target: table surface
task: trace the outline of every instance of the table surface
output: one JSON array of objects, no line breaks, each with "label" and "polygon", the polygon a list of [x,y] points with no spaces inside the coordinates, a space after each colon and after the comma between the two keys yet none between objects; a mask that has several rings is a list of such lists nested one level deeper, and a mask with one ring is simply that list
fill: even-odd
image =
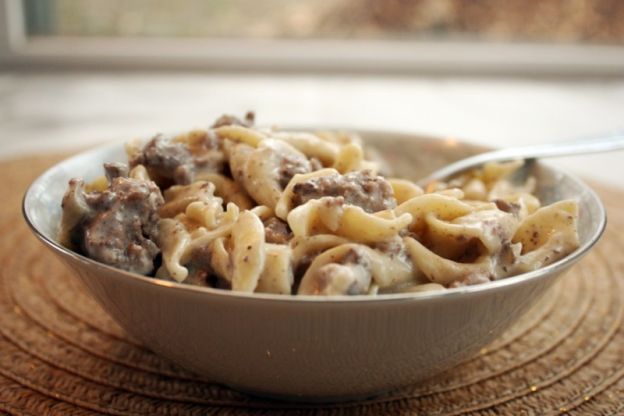
[{"label": "table surface", "polygon": [[[293,414],[322,416],[411,415],[419,414],[488,416],[497,415],[624,415],[624,258],[620,255],[624,240],[624,192],[601,186],[595,188],[606,204],[610,225],[596,247],[549,291],[538,304],[500,337],[472,359],[433,379],[362,401],[332,406],[305,407],[287,402],[271,402],[237,392],[216,384],[199,382],[196,378],[140,346],[107,315],[66,267],[32,235],[22,218],[19,202],[25,186],[46,167],[56,162],[58,156],[45,155],[0,162],[0,171],[11,172],[0,183],[3,202],[0,206],[0,342],[0,413],[62,415],[119,414],[146,415],[203,415],[208,414],[285,416]],[[259,357],[265,357],[266,347],[259,345]]]},{"label": "table surface", "polygon": [[[87,147],[108,140],[149,136],[157,132],[185,129],[206,125],[223,112],[238,114],[255,109],[259,124],[343,126],[414,132],[462,139],[497,147],[530,144],[588,136],[624,128],[624,80],[544,80],[485,78],[437,78],[349,76],[237,75],[190,73],[26,73],[0,72],[0,159],[24,153]],[[553,164],[588,178],[624,188],[624,151],[607,154],[556,159]]]},{"label": "table surface", "polygon": [[[347,77],[299,77],[121,73],[111,74],[32,74],[0,73],[0,157],[7,158],[23,153],[82,148],[99,142],[205,125],[222,112],[240,113],[253,108],[263,124],[335,125],[416,132],[467,139],[494,146],[538,143],[545,140],[561,140],[624,127],[624,81],[586,82],[486,79],[428,79]],[[5,236],[1,239],[0,298],[0,409],[37,414],[53,408],[58,414],[84,414],[90,411],[152,414],[195,410],[198,415],[216,409],[233,414],[254,414],[258,409],[268,412],[266,403],[217,386],[202,385],[177,377],[164,362],[133,344],[87,295],[69,285],[71,275],[30,235],[18,207],[25,184],[53,160],[30,158],[0,163],[3,171],[12,173],[0,183],[0,192],[7,199],[0,207],[0,217],[4,218]],[[484,414],[532,414],[546,409],[574,414],[620,414],[624,405],[624,370],[620,364],[624,351],[624,307],[622,289],[621,229],[624,225],[623,192],[598,187],[609,211],[610,224],[602,241],[545,300],[548,304],[468,363],[428,384],[406,387],[392,401],[386,398],[343,409],[326,409],[327,414],[379,413],[379,409],[399,409],[404,413],[430,410],[439,413],[472,409]],[[618,181],[624,174],[623,153],[559,160],[554,163],[580,174],[624,188]]]}]

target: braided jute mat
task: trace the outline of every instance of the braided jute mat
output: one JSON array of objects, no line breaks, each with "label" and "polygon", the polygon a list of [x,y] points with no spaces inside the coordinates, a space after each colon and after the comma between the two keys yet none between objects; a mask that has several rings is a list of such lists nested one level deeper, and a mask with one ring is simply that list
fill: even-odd
[{"label": "braided jute mat", "polygon": [[20,203],[25,188],[36,176],[61,157],[46,156],[1,162],[0,209],[0,410],[10,414],[55,415],[182,415],[311,414],[352,415],[356,414],[497,415],[568,414],[587,415],[624,415],[624,258],[621,254],[624,244],[624,192],[597,187],[608,208],[609,225],[601,242],[581,263],[560,280],[535,308],[516,325],[473,359],[429,381],[362,402],[320,406],[275,402],[247,396],[218,385],[203,383],[196,377],[153,354],[123,332],[89,296],[75,277],[33,237],[21,217]]}]

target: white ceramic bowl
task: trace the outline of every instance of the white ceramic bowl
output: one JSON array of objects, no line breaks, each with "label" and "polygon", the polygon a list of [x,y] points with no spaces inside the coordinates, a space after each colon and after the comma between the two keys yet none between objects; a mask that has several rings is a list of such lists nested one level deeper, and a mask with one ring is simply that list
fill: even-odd
[{"label": "white ceramic bowl", "polygon": [[[370,396],[418,381],[450,368],[473,355],[505,330],[539,299],[560,275],[581,258],[600,237],[606,221],[604,208],[594,192],[578,179],[541,164],[536,166],[540,197],[546,203],[565,198],[576,198],[580,204],[579,227],[581,246],[564,259],[537,271],[489,283],[439,292],[331,298],[246,294],[174,283],[136,275],[98,263],[61,246],[56,239],[61,213],[60,202],[70,177],[81,177],[90,180],[102,173],[102,162],[126,160],[121,143],[86,152],[57,164],[36,180],[25,195],[23,208],[25,216],[35,234],[79,276],[99,302],[125,330],[157,353],[211,380],[254,394],[306,401],[335,401]],[[415,179],[437,166],[479,151],[476,147],[461,143],[386,132],[361,132],[363,137],[374,144],[398,174]]]}]

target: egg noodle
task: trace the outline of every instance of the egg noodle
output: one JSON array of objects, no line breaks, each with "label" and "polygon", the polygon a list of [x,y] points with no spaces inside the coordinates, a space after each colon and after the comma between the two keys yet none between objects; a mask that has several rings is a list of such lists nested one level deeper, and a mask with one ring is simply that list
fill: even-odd
[{"label": "egg noodle", "polygon": [[445,183],[432,183],[425,190],[407,180],[385,176],[382,162],[367,158],[365,149],[358,135],[341,132],[294,132],[253,128],[253,113],[243,120],[223,115],[212,127],[170,137],[158,135],[146,144],[132,142],[127,145],[129,164],[105,164],[106,176],[87,184],[73,178],[64,199],[60,239],[63,244],[103,263],[162,279],[245,292],[310,295],[357,295],[432,290],[482,283],[538,269],[570,254],[579,244],[577,230],[578,204],[570,199],[543,206],[534,194],[536,183],[532,177],[518,185],[510,179],[522,166],[522,162],[489,164]]}]

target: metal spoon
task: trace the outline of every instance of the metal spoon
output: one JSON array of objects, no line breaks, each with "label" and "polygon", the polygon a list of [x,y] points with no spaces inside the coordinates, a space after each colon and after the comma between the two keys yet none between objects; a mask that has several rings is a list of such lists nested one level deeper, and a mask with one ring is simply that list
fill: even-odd
[{"label": "metal spoon", "polygon": [[607,152],[614,150],[624,149],[624,131],[595,137],[578,139],[553,143],[507,148],[483,153],[457,161],[435,171],[419,181],[418,184],[424,186],[435,181],[443,181],[463,172],[480,166],[488,162],[502,162],[515,160],[565,156]]}]

